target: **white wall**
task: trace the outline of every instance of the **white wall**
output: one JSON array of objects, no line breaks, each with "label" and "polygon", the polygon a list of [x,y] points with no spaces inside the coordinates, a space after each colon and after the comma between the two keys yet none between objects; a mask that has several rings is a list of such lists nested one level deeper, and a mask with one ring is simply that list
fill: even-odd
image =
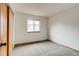
[{"label": "white wall", "polygon": [[[20,13],[16,13],[14,16],[14,25],[15,23],[14,28],[14,42],[15,44],[24,43],[36,41],[49,39],[48,38],[47,29],[47,18],[38,16],[34,16],[26,14]],[[39,33],[27,33],[26,28],[27,28],[26,25],[27,25],[26,22],[28,17],[32,17],[38,20],[39,18],[41,22],[41,32]]]},{"label": "white wall", "polygon": [[70,47],[74,49],[79,50],[79,5],[78,7],[74,7],[63,11],[57,14],[52,17],[52,15],[49,19],[49,32],[50,40],[51,40],[57,43]]}]

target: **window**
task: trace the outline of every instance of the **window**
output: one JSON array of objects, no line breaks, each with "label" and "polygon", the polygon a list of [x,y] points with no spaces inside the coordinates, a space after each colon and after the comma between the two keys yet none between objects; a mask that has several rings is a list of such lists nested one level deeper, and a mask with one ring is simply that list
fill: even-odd
[{"label": "window", "polygon": [[27,32],[40,32],[40,21],[38,20],[27,20]]}]

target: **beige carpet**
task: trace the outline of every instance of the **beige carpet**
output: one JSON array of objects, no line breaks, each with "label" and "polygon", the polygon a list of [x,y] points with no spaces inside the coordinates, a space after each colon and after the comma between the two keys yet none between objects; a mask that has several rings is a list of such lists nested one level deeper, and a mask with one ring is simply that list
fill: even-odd
[{"label": "beige carpet", "polygon": [[79,56],[79,51],[76,51],[72,49],[65,47],[56,43],[50,41],[46,41],[44,42],[36,43],[27,45],[19,46],[20,47],[15,47],[13,52],[13,56]]}]

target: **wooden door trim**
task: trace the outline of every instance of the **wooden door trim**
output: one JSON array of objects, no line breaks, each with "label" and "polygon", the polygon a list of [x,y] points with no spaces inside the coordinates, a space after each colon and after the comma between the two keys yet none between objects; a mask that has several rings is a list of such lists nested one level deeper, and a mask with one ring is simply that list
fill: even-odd
[{"label": "wooden door trim", "polygon": [[9,42],[10,38],[9,39],[10,34],[9,30],[10,32],[10,20],[9,17],[10,19],[9,13],[10,15],[10,11],[11,11],[13,15],[14,15],[14,14],[11,8],[9,8],[11,7],[7,5],[7,56],[11,55],[10,54],[10,46]]},{"label": "wooden door trim", "polygon": [[11,11],[13,15],[14,15],[10,7],[7,5],[7,56],[11,55],[10,54],[10,47],[11,49],[10,44],[10,34],[11,36],[10,31],[10,24],[11,26],[10,21],[10,11]]}]

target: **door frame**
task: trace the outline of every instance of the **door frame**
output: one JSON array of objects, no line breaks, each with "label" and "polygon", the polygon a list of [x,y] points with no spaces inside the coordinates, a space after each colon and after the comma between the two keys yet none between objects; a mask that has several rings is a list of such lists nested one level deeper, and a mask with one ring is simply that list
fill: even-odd
[{"label": "door frame", "polygon": [[[10,46],[9,42],[10,38],[9,40],[10,35],[11,35],[9,31],[10,31],[10,18],[9,20],[10,16],[9,17],[10,12],[8,11],[11,11],[13,16],[14,16],[14,14],[12,10],[8,4],[6,4],[7,6],[7,16],[8,14],[7,19],[7,56],[11,55],[10,54]],[[14,45],[12,48],[13,50]],[[12,18],[12,20],[13,20],[13,19]],[[12,42],[13,44],[13,41]]]}]

